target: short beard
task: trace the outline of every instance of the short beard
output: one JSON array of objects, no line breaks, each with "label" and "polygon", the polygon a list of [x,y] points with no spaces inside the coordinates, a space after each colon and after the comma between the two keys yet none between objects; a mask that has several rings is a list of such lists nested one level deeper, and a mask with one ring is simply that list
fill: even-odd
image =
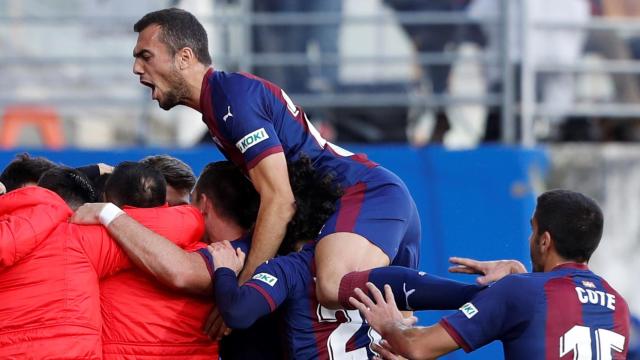
[{"label": "short beard", "polygon": [[184,99],[188,98],[189,92],[187,84],[184,78],[180,74],[174,66],[173,66],[169,75],[169,82],[171,85],[170,89],[164,94],[162,101],[159,101],[159,106],[164,110],[169,110],[175,106],[183,103]]}]

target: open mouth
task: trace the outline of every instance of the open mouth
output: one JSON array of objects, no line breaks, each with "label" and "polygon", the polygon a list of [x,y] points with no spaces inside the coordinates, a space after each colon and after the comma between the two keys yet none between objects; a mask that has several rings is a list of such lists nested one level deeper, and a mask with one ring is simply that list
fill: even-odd
[{"label": "open mouth", "polygon": [[156,99],[156,95],[155,93],[156,87],[153,83],[146,80],[140,79],[140,83],[150,88],[151,88],[152,92],[152,98],[155,99]]}]

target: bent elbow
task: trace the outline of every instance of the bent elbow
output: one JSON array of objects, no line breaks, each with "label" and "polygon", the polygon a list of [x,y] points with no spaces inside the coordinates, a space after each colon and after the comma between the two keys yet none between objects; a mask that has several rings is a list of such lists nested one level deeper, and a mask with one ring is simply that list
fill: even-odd
[{"label": "bent elbow", "polygon": [[255,321],[255,319],[250,318],[246,316],[246,312],[233,309],[228,309],[221,312],[221,314],[227,327],[234,329],[245,329],[250,327]]}]

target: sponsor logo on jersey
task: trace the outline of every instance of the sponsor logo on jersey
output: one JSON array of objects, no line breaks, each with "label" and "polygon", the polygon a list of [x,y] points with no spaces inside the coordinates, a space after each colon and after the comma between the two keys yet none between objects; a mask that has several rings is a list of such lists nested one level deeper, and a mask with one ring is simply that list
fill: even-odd
[{"label": "sponsor logo on jersey", "polygon": [[254,275],[252,279],[258,280],[268,284],[269,285],[273,287],[276,283],[278,280],[277,278],[269,274],[265,273],[261,273]]},{"label": "sponsor logo on jersey", "polygon": [[470,302],[465,304],[458,310],[461,310],[464,315],[469,319],[470,319],[474,316],[479,312],[475,306],[471,303]]},{"label": "sponsor logo on jersey", "polygon": [[591,281],[587,281],[585,280],[583,281],[582,282],[583,286],[587,287],[588,288],[596,288],[595,284]]},{"label": "sponsor logo on jersey", "polygon": [[245,153],[248,149],[257,144],[269,138],[269,136],[263,127],[259,129],[254,131],[245,136],[241,139],[235,144],[237,148],[242,152],[240,153]]}]

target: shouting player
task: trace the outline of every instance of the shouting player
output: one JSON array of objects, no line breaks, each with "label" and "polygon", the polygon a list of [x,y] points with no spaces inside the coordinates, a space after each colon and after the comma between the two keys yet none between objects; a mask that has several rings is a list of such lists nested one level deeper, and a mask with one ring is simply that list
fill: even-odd
[{"label": "shouting player", "polygon": [[319,235],[314,257],[317,276],[316,290],[319,301],[327,307],[337,307],[340,281],[348,273],[394,264],[417,268],[420,247],[420,221],[415,204],[404,183],[394,174],[359,154],[355,154],[327,142],[309,122],[303,110],[294,104],[284,91],[270,82],[246,73],[226,73],[212,69],[206,31],[193,15],[180,9],[165,9],[147,14],[135,24],[134,29],[139,35],[133,54],[135,59],[133,70],[142,84],[152,88],[152,98],[158,101],[160,107],[167,110],[177,105],[186,105],[202,113],[203,119],[220,151],[247,174],[260,195],[260,205],[250,252],[240,279],[246,281],[258,265],[275,255],[285,233],[287,224],[295,212],[294,198],[288,180],[287,161],[294,162],[303,153],[310,157],[320,174],[334,174],[336,184],[342,187],[344,194],[337,202],[337,210],[328,220]]},{"label": "shouting player", "polygon": [[409,327],[397,309],[390,287],[385,286],[386,300],[375,286],[368,284],[368,289],[373,295],[374,301],[357,289],[358,301],[352,298],[352,303],[363,313],[370,325],[386,339],[377,350],[386,357],[395,358],[394,353],[413,359],[431,359],[460,348],[470,352],[495,340],[502,341],[506,359],[558,359],[573,355],[573,359],[626,359],[628,349],[630,321],[628,306],[625,301],[606,281],[589,270],[587,263],[600,242],[603,226],[603,215],[598,205],[591,199],[579,193],[563,190],[554,190],[542,194],[538,199],[536,210],[531,220],[532,231],[530,245],[534,273],[508,276],[481,292],[471,301],[461,307],[459,311],[441,320],[439,324],[428,327]]}]

